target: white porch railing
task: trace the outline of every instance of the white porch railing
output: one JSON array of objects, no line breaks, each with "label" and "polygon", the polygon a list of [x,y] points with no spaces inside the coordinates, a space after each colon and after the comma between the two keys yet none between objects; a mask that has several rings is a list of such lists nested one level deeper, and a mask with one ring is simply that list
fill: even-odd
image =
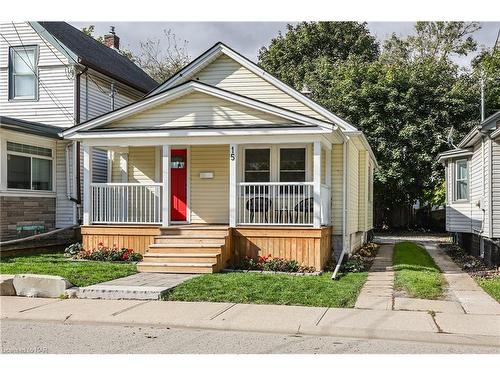
[{"label": "white porch railing", "polygon": [[313,225],[314,216],[313,187],[313,182],[307,182],[288,183],[272,182],[266,183],[239,183],[237,194],[237,210],[238,224],[249,225]]},{"label": "white porch railing", "polygon": [[137,183],[91,183],[91,200],[92,204],[91,213],[92,223],[96,224],[100,223],[157,224],[162,224],[161,203],[162,183],[151,183],[147,184]]}]

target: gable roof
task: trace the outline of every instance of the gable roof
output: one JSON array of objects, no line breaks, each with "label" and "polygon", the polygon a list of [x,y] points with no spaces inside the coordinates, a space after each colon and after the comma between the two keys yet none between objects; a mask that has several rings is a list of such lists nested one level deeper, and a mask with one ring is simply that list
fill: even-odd
[{"label": "gable roof", "polygon": [[63,136],[67,136],[80,131],[87,131],[144,111],[162,104],[179,98],[193,92],[199,92],[229,101],[238,104],[256,109],[260,111],[284,118],[298,124],[317,126],[330,131],[334,130],[338,127],[330,123],[266,103],[225,90],[196,81],[189,81],[153,95],[109,113],[105,114],[83,123],[69,128],[63,132]]},{"label": "gable roof", "polygon": [[148,96],[154,95],[162,91],[177,85],[186,80],[223,54],[236,61],[250,71],[284,92],[340,127],[345,131],[356,131],[357,129],[346,121],[335,115],[304,95],[273,76],[248,59],[221,42],[218,42],[213,46],[160,85],[149,93]]},{"label": "gable roof", "polygon": [[28,134],[37,135],[45,137],[57,139],[61,139],[61,136],[59,134],[64,128],[51,125],[40,123],[27,121],[5,116],[0,116],[0,128],[2,128]]},{"label": "gable roof", "polygon": [[31,26],[40,34],[45,37],[47,33],[56,40],[47,38],[56,48],[70,59],[84,65],[134,88],[144,93],[151,91],[159,84],[154,80],[139,67],[127,58],[111,48],[108,47],[65,22],[30,22]]}]

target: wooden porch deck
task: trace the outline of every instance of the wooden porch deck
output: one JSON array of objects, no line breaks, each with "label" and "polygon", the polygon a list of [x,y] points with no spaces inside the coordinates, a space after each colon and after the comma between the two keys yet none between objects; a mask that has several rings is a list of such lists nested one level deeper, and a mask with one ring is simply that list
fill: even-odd
[{"label": "wooden porch deck", "polygon": [[228,266],[237,265],[244,257],[270,256],[296,260],[299,264],[321,270],[331,257],[331,226],[317,228],[294,226],[239,226],[234,228],[224,225],[183,224],[166,227],[146,225],[95,225],[82,227],[83,246],[87,249],[96,248],[101,241],[105,246],[114,246],[130,248],[143,254],[144,258],[138,266],[139,270],[147,272],[204,273],[217,272]]}]

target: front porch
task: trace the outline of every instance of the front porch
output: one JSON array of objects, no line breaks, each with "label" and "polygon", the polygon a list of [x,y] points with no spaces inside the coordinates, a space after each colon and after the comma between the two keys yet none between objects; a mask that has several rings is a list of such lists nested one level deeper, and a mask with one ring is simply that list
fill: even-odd
[{"label": "front porch", "polygon": [[319,140],[310,143],[197,145],[170,145],[97,147],[108,152],[107,181],[98,180],[92,169],[97,164],[93,161],[94,147],[83,145],[84,180],[82,237],[85,248],[95,248],[100,241],[105,245],[131,248],[144,254],[144,261],[139,266],[142,271],[200,273],[218,271],[230,265],[235,265],[246,256],[269,255],[297,260],[302,265],[323,269],[331,254],[331,144]]}]

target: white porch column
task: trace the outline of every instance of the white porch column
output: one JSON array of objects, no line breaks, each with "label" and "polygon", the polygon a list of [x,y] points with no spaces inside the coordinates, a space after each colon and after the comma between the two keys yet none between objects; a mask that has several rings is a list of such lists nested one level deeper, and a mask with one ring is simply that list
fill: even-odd
[{"label": "white porch column", "polygon": [[163,185],[162,190],[162,218],[163,226],[165,227],[169,226],[170,222],[170,145],[162,145],[162,181]]},{"label": "white porch column", "polygon": [[332,150],[331,145],[325,148],[325,184],[328,186],[329,196],[325,197],[322,197],[322,199],[328,199],[329,202],[327,207],[328,207],[326,215],[326,219],[325,221],[328,226],[332,224],[331,220],[332,204],[332,185],[331,176],[332,164],[331,166]]},{"label": "white porch column", "polygon": [[237,144],[230,144],[229,151],[229,227],[236,227],[237,217],[237,170],[238,160]]},{"label": "white porch column", "polygon": [[313,148],[313,189],[314,211],[313,224],[314,228],[320,228],[321,224],[321,141],[315,141]]},{"label": "white porch column", "polygon": [[92,172],[92,147],[87,145],[83,145],[83,225],[90,225],[91,221],[92,210],[91,203],[91,194]]}]

